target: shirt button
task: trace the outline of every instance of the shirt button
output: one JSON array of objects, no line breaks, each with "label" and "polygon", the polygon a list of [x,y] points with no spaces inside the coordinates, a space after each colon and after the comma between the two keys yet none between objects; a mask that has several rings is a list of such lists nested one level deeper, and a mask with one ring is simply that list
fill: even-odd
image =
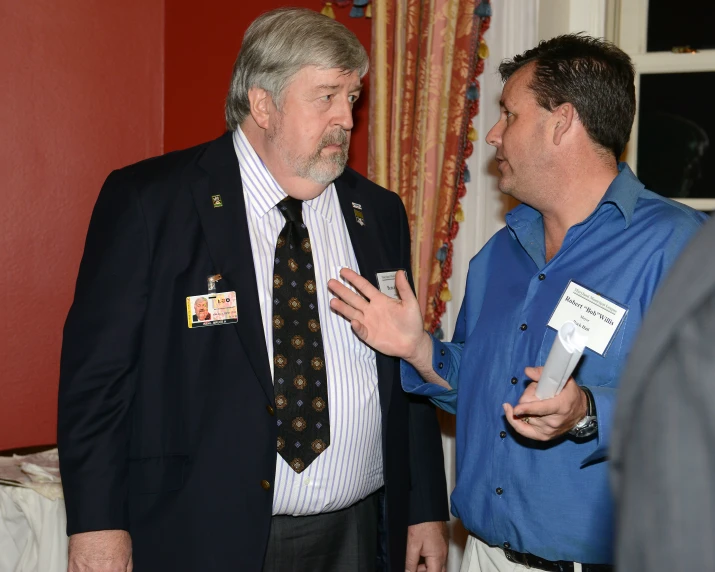
[{"label": "shirt button", "polygon": [[503,440],[507,435],[505,431],[501,431],[499,434],[499,435]]},{"label": "shirt button", "polygon": [[515,377],[512,377],[511,380],[510,379],[512,385],[516,385],[518,381],[519,380]]},{"label": "shirt button", "polygon": [[440,369],[443,369],[444,365],[441,361],[438,365],[439,370]]},{"label": "shirt button", "polygon": [[272,406],[268,405],[266,407],[267,412],[271,415],[275,415],[274,409]]},{"label": "shirt button", "polygon": [[443,349],[441,350],[440,351],[440,355],[444,356],[446,355],[446,351]]},{"label": "shirt button", "polygon": [[510,544],[508,541],[503,543],[503,547],[506,549],[509,549],[510,548]]},{"label": "shirt button", "polygon": [[524,323],[520,325],[520,329],[521,331],[525,331],[527,328],[528,327],[526,323]]},{"label": "shirt button", "polygon": [[538,275],[538,279],[541,281],[542,281],[546,278],[545,274],[542,273]]},{"label": "shirt button", "polygon": [[261,484],[261,487],[265,490],[269,490],[271,486],[268,480],[262,480],[260,484]]},{"label": "shirt button", "polygon": [[499,487],[495,489],[497,490],[496,491],[497,495],[502,495],[503,491],[503,489]]}]

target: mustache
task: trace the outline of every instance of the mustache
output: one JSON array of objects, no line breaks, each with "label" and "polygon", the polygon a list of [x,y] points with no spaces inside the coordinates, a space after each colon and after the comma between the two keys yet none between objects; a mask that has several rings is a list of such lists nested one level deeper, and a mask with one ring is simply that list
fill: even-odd
[{"label": "mustache", "polygon": [[336,145],[345,146],[348,142],[348,137],[346,131],[342,129],[338,129],[334,131],[323,136],[320,141],[319,146],[319,150],[331,145]]}]

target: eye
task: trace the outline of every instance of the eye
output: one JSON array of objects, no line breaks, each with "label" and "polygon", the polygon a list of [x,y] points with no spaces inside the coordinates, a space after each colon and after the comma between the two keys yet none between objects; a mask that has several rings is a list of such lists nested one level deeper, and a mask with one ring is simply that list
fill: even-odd
[{"label": "eye", "polygon": [[348,98],[350,103],[353,104],[359,99],[359,94],[350,94]]},{"label": "eye", "polygon": [[329,102],[332,100],[333,96],[333,94],[327,94],[325,95],[324,95],[319,98],[320,100],[325,102]]}]

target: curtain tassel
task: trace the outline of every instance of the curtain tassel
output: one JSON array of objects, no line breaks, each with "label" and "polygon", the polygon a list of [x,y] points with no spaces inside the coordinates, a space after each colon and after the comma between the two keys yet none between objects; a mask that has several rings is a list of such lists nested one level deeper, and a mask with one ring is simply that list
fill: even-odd
[{"label": "curtain tassel", "polygon": [[483,18],[492,16],[492,8],[488,1],[483,0],[476,9],[476,15]]},{"label": "curtain tassel", "polygon": [[324,6],[321,11],[321,14],[326,16],[332,19],[335,19],[335,14],[331,2],[326,2]]},{"label": "curtain tassel", "polygon": [[481,59],[487,59],[489,56],[489,50],[488,46],[484,40],[482,39],[479,44],[478,51],[478,57]]},{"label": "curtain tassel", "polygon": [[441,291],[440,296],[440,300],[444,302],[448,302],[448,301],[452,300],[452,295],[449,289],[450,288],[445,288]]},{"label": "curtain tassel", "polygon": [[368,4],[369,0],[353,0],[353,6],[349,15],[354,18],[359,18],[365,16],[365,8]]},{"label": "curtain tassel", "polygon": [[447,245],[443,245],[437,252],[435,256],[438,261],[442,263],[446,260],[448,248]]}]

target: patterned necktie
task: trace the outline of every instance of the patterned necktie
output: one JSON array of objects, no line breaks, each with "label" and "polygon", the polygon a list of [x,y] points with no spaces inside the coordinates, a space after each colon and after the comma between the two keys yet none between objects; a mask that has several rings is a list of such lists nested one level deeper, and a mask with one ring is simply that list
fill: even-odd
[{"label": "patterned necktie", "polygon": [[273,293],[273,310],[274,390],[278,429],[277,451],[296,473],[300,473],[330,445],[330,432],[326,370],[317,299],[317,292],[310,237],[302,218],[302,201],[288,196],[277,205],[286,222],[277,240],[274,262]]}]

